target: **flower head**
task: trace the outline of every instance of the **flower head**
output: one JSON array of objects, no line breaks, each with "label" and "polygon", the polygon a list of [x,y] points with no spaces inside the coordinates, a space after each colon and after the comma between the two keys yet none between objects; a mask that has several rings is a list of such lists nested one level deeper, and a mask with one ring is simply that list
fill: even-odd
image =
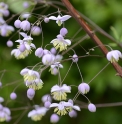
[{"label": "flower head", "polygon": [[44,107],[36,107],[36,108],[28,113],[28,117],[29,117],[34,121],[38,121],[42,119],[42,118],[46,113],[48,109]]},{"label": "flower head", "polygon": [[58,17],[52,16],[49,17],[50,20],[56,20],[56,24],[57,22],[58,26],[61,26],[63,22],[69,19],[70,18],[72,17],[70,15],[66,15],[62,16],[58,15]]},{"label": "flower head", "polygon": [[59,101],[62,100],[66,100],[67,98],[67,94],[65,93],[70,93],[71,91],[71,87],[66,85],[66,84],[61,85],[63,86],[55,85],[51,88],[51,93],[54,99]]},{"label": "flower head", "polygon": [[111,50],[113,51],[108,52],[106,58],[107,56],[108,61],[112,62],[110,63],[114,62],[118,62],[119,58],[122,58],[122,53],[120,51],[116,50]]},{"label": "flower head", "polygon": [[62,101],[59,103],[53,103],[50,105],[50,109],[52,107],[56,107],[54,110],[54,112],[58,113],[56,114],[63,116],[61,115],[65,115],[72,110],[71,106],[73,105],[69,102]]},{"label": "flower head", "polygon": [[58,36],[57,34],[57,38],[52,40],[51,43],[53,43],[53,44],[56,49],[59,49],[59,51],[62,51],[67,49],[67,46],[71,45],[71,41],[68,39],[64,39],[64,37],[63,36],[59,34]]},{"label": "flower head", "polygon": [[24,69],[19,73],[24,77],[24,79],[26,86],[35,90],[41,89],[43,85],[43,83],[41,79],[40,78],[40,74],[36,71],[34,71],[26,68]]}]

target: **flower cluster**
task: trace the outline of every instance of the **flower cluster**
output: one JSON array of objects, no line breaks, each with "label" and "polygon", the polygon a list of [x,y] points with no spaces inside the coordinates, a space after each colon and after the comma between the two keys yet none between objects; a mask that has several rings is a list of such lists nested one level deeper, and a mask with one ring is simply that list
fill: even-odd
[{"label": "flower cluster", "polygon": [[11,118],[11,112],[9,108],[5,107],[1,104],[2,101],[3,103],[4,99],[1,97],[0,96],[0,122],[9,121]]},{"label": "flower cluster", "polygon": [[8,25],[4,19],[4,17],[10,16],[9,15],[8,5],[3,2],[0,2],[0,35],[4,37],[9,36],[14,30],[13,26]]}]

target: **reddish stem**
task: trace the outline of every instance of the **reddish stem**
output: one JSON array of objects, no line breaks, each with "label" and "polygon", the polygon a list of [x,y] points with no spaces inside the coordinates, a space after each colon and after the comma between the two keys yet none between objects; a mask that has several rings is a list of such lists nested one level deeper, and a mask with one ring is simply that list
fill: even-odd
[{"label": "reddish stem", "polygon": [[[70,0],[62,0],[62,2],[63,2],[65,6],[68,10],[70,13],[74,18],[81,26],[84,30],[90,37],[100,48],[102,52],[106,55],[108,52],[108,50],[107,49],[97,36],[96,36],[94,32],[90,27],[84,20],[81,16],[72,5],[69,1]],[[122,77],[122,70],[118,63],[114,62],[115,63],[111,63],[119,76]]]}]

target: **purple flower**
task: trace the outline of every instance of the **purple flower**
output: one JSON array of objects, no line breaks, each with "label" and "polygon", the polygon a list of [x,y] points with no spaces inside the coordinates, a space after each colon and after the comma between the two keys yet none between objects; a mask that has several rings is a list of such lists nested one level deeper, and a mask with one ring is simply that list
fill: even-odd
[{"label": "purple flower", "polygon": [[41,47],[37,49],[36,48],[35,55],[36,56],[40,58],[43,56],[43,52],[44,53],[42,48]]},{"label": "purple flower", "polygon": [[90,103],[88,106],[88,110],[91,112],[96,112],[96,106],[94,104]]}]

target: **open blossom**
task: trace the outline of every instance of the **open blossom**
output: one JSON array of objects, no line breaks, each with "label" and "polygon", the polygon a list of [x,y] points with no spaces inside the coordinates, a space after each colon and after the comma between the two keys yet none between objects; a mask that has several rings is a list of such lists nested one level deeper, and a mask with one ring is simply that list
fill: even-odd
[{"label": "open blossom", "polygon": [[26,69],[24,69],[19,73],[24,77],[24,81],[27,87],[31,88],[35,90],[41,89],[43,87],[43,83],[41,79],[40,78],[40,74],[36,71],[25,68]]},{"label": "open blossom", "polygon": [[110,63],[114,62],[118,62],[119,58],[122,58],[122,53],[120,51],[116,50],[111,50],[113,51],[108,52],[106,58],[107,56],[108,61],[112,62]]},{"label": "open blossom", "polygon": [[59,49],[59,51],[62,51],[67,49],[67,46],[71,45],[71,41],[68,39],[64,39],[64,37],[63,36],[59,34],[58,36],[57,34],[57,38],[52,40],[50,43],[52,43],[56,49]]},{"label": "open blossom", "polygon": [[36,108],[28,113],[28,117],[29,117],[34,121],[40,121],[42,118],[46,113],[48,109],[44,107],[36,107]]},{"label": "open blossom", "polygon": [[72,110],[71,105],[72,107],[72,104],[68,102],[62,101],[59,103],[53,103],[49,106],[51,107],[49,108],[56,107],[54,110],[55,114],[56,112],[57,114],[63,116],[61,115],[65,115]]},{"label": "open blossom", "polygon": [[67,98],[67,94],[65,93],[70,93],[71,91],[71,87],[66,85],[66,84],[61,85],[63,86],[55,85],[51,88],[51,93],[54,99],[59,101],[62,100],[66,100]]},{"label": "open blossom", "polygon": [[66,15],[62,16],[58,15],[58,17],[52,16],[49,17],[50,20],[56,20],[56,24],[57,22],[58,26],[61,26],[63,22],[69,19],[70,18],[72,17],[70,15]]}]

